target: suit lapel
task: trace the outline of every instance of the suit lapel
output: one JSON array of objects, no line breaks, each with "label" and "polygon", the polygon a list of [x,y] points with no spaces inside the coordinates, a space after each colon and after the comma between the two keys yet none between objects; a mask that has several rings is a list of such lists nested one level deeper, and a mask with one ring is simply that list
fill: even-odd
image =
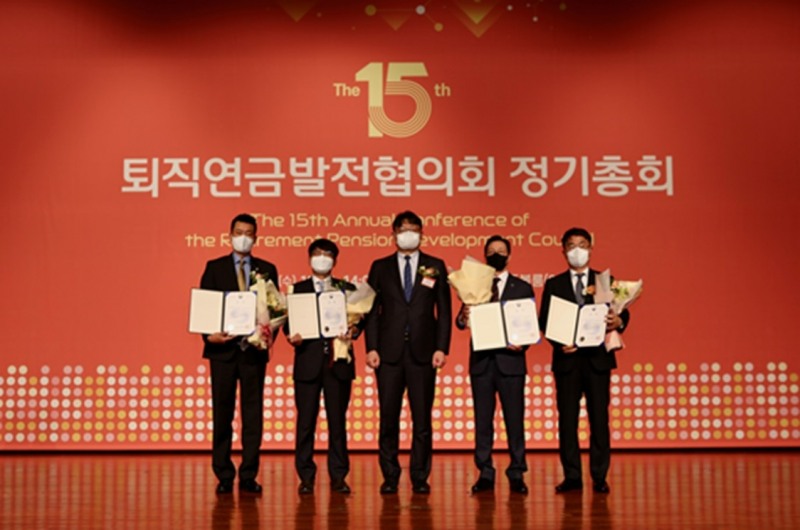
[{"label": "suit lapel", "polygon": [[299,293],[305,293],[314,292],[313,281],[312,283],[311,277],[307,279],[297,283],[294,292]]},{"label": "suit lapel", "polygon": [[[595,271],[591,269],[588,270],[586,288],[594,285],[595,281]],[[588,293],[584,296],[586,304],[593,304],[594,302],[593,295]]]},{"label": "suit lapel", "polygon": [[574,287],[571,278],[571,271],[569,270],[563,274],[562,279],[560,283],[559,290],[561,292],[560,296],[565,299],[574,303],[577,303],[577,300],[575,296]]},{"label": "suit lapel", "polygon": [[507,279],[506,284],[500,296],[500,301],[508,300],[510,296],[513,296],[513,291],[516,287],[515,281],[515,277],[512,275],[510,273]]},{"label": "suit lapel", "polygon": [[390,262],[387,270],[391,272],[389,275],[389,284],[393,286],[397,293],[399,293],[399,298],[404,301],[405,300],[402,282],[402,276],[403,272],[396,253],[386,258]]},{"label": "suit lapel", "polygon": [[236,268],[236,263],[233,252],[231,253],[225,267],[224,273],[225,277],[225,284],[228,288],[225,290],[232,291],[238,291],[239,289]]},{"label": "suit lapel", "polygon": [[[421,283],[423,279],[423,275],[418,271],[422,268],[427,269],[430,265],[428,260],[428,256],[420,252],[418,263],[417,271],[415,271],[415,278],[411,296],[411,301],[413,301],[418,292],[420,288]],[[438,282],[438,277],[434,279]]]}]

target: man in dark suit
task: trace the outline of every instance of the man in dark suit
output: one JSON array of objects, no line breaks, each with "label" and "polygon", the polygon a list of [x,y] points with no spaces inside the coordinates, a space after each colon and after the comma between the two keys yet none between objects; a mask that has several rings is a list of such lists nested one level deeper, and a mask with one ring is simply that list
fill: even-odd
[{"label": "man in dark suit", "polygon": [[[496,406],[496,396],[499,395],[507,434],[510,463],[506,472],[512,492],[525,494],[529,491],[521,476],[527,469],[525,458],[524,412],[524,394],[526,371],[526,351],[528,347],[509,344],[506,348],[491,350],[475,351],[470,347],[470,374],[475,416],[476,437],[475,442],[475,463],[480,472],[479,478],[472,488],[473,493],[494,490],[495,470],[492,461],[492,452],[494,437],[494,418]],[[508,272],[507,267],[511,252],[511,242],[496,234],[488,239],[484,248],[485,261],[496,270],[492,290],[492,301],[533,298],[534,294],[530,284]],[[455,321],[458,328],[464,330],[469,323],[469,306],[463,304]]]},{"label": "man in dark suit", "polygon": [[[293,376],[297,414],[297,424],[295,446],[295,467],[301,482],[298,491],[301,495],[313,493],[317,467],[313,460],[315,431],[319,412],[320,396],[323,391],[329,432],[327,461],[332,491],[349,495],[351,491],[345,480],[350,468],[347,445],[346,414],[350,399],[352,382],[355,377],[352,342],[349,346],[348,359],[334,359],[334,339],[303,339],[298,333],[288,338],[295,351]],[[339,252],[337,245],[328,239],[317,239],[309,246],[308,253],[313,276],[294,284],[292,293],[319,293],[336,289],[346,291],[356,290],[352,283],[332,277],[331,272],[336,263]],[[343,339],[357,338],[361,328],[354,325]],[[285,328],[288,334],[289,324]]]},{"label": "man in dark suit", "polygon": [[[247,342],[246,338],[233,336],[223,332],[203,336],[204,346],[203,357],[209,359],[211,376],[213,423],[212,466],[219,483],[216,491],[220,494],[232,493],[236,470],[231,457],[233,432],[232,425],[235,407],[237,383],[240,391],[242,460],[239,469],[239,490],[245,492],[260,493],[262,488],[255,479],[259,468],[259,456],[263,426],[263,389],[268,351],[258,349]],[[207,262],[200,284],[201,289],[224,291],[248,290],[251,275],[259,274],[279,286],[277,268],[271,263],[254,257],[250,253],[256,237],[257,226],[255,218],[247,214],[239,214],[231,221],[230,232],[233,253]]]},{"label": "man in dark suit", "polygon": [[410,466],[412,488],[415,493],[426,494],[430,492],[428,481],[431,468],[432,444],[432,407],[434,402],[436,370],[444,366],[449,349],[451,330],[451,301],[445,264],[442,260],[419,251],[423,221],[413,212],[408,211],[397,214],[392,225],[398,252],[373,262],[368,279],[377,296],[366,321],[367,365],[376,370],[380,409],[379,460],[384,479],[380,489],[383,494],[396,494],[401,470],[398,459],[399,445],[399,424],[403,395],[407,388],[413,426]]},{"label": "man in dark suit", "polygon": [[[606,480],[610,462],[609,406],[611,370],[616,368],[615,351],[607,351],[604,344],[594,347],[577,347],[573,344],[566,345],[550,341],[553,347],[552,364],[556,386],[556,399],[559,418],[559,451],[565,479],[555,488],[557,493],[582,489],[582,474],[578,430],[581,395],[585,395],[590,428],[590,469],[594,492],[607,493],[611,490]],[[562,237],[562,250],[570,269],[547,280],[544,288],[540,313],[540,324],[542,329],[546,329],[551,298],[555,296],[581,305],[594,303],[592,295],[596,271],[588,267],[592,249],[592,238],[588,231],[582,228],[570,228]],[[627,326],[629,315],[627,309],[618,315],[610,308],[606,320],[607,330],[623,331]]]}]

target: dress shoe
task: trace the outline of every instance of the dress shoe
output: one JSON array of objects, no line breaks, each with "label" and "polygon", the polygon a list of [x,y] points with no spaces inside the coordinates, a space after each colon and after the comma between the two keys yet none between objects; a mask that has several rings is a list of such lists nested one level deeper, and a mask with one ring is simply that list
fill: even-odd
[{"label": "dress shoe", "polygon": [[593,488],[594,492],[599,493],[606,494],[610,493],[610,488],[607,482],[603,481],[604,482],[595,482],[593,486]]},{"label": "dress shoe", "polygon": [[220,481],[217,486],[216,491],[217,494],[229,494],[233,492],[233,481]]},{"label": "dress shoe", "polygon": [[479,478],[471,488],[471,493],[475,494],[488,491],[493,491],[494,487],[494,481],[490,480],[486,478]]},{"label": "dress shoe", "polygon": [[350,494],[351,490],[349,486],[344,479],[340,479],[331,481],[331,490],[338,493],[345,494]]},{"label": "dress shoe", "polygon": [[430,494],[431,490],[430,485],[425,481],[421,481],[413,483],[412,488],[413,493],[420,494]]},{"label": "dress shoe", "polygon": [[239,485],[239,491],[244,492],[258,494],[262,493],[262,486],[254,479],[246,479],[244,480],[240,480]]},{"label": "dress shoe", "polygon": [[515,493],[524,494],[528,494],[528,487],[521,478],[516,478],[514,479],[510,479],[509,483],[511,491]]},{"label": "dress shoe", "polygon": [[556,493],[563,493],[571,491],[578,491],[582,490],[583,486],[581,481],[575,480],[566,479],[559,484],[555,487]]},{"label": "dress shoe", "polygon": [[301,495],[309,495],[314,493],[314,483],[306,481],[302,481],[298,488],[298,493]]},{"label": "dress shoe", "polygon": [[380,488],[380,494],[397,494],[398,490],[397,482],[384,481]]}]

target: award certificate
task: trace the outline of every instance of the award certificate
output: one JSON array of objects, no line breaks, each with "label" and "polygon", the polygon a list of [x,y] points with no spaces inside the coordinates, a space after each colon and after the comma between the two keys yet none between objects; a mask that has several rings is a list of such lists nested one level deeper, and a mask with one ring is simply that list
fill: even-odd
[{"label": "award certificate", "polygon": [[317,302],[317,293],[287,294],[287,304],[289,327],[289,337],[299,333],[303,339],[316,339],[320,337],[320,333]]},{"label": "award certificate", "polygon": [[317,302],[319,311],[319,326],[322,337],[327,338],[337,337],[346,333],[348,329],[347,320],[346,298],[345,293],[339,290],[320,292]]}]

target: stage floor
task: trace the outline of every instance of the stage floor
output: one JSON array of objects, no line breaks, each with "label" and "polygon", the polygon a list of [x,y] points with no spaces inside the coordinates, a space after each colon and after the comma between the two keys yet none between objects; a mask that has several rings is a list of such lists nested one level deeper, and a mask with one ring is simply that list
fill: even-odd
[{"label": "stage floor", "polygon": [[[434,454],[430,496],[412,495],[406,472],[398,496],[381,496],[378,491],[381,480],[376,453],[352,454],[352,471],[348,480],[354,492],[348,496],[330,493],[323,454],[317,455],[319,473],[315,495],[298,497],[292,454],[263,454],[260,481],[264,487],[263,495],[235,494],[217,497],[208,454],[111,454],[0,454],[0,528],[5,529],[105,529],[174,528],[212,529],[265,528],[307,530],[378,529],[474,528],[649,529],[701,528],[728,529],[758,528],[765,530],[800,528],[800,451],[755,452],[619,452],[612,454],[609,495],[594,494],[589,486],[582,492],[556,495],[553,488],[561,479],[557,454],[548,451],[528,454],[529,472],[524,476],[531,492],[526,496],[510,493],[503,472],[508,457],[497,453],[498,481],[494,494],[469,495],[470,487],[477,475],[470,453],[438,453]],[[400,462],[407,467],[408,455],[403,454]]]}]

